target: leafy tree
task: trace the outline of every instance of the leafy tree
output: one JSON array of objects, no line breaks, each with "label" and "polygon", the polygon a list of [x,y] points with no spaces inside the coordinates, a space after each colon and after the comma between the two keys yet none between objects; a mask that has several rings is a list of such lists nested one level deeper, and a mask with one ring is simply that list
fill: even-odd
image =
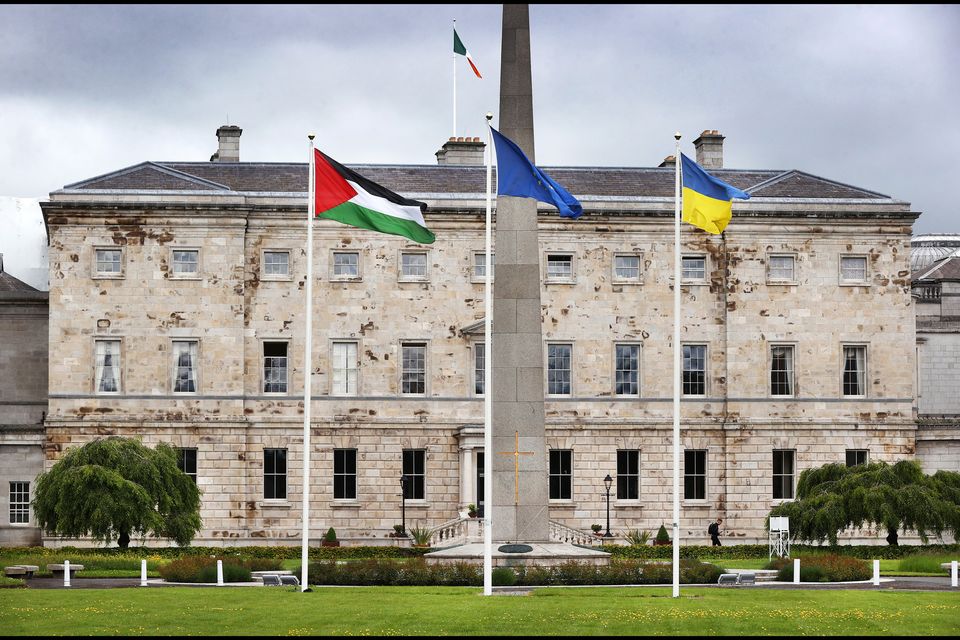
[{"label": "leafy tree", "polygon": [[171,538],[179,545],[187,546],[203,525],[199,514],[200,492],[194,481],[178,468],[176,449],[166,444],[160,444],[154,449],[145,446],[138,440],[120,437],[109,437],[92,441],[78,448],[71,449],[47,472],[38,476],[33,506],[39,526],[51,534],[68,537],[90,536],[107,544],[116,538],[120,547],[127,548],[131,534]]},{"label": "leafy tree", "polygon": [[922,541],[927,544],[930,532],[940,538],[945,531],[960,537],[960,472],[939,471],[932,475],[925,475],[917,461],[903,460],[892,465],[882,462],[852,466],[836,463],[802,471],[797,486],[797,500],[779,505],[770,511],[770,516],[789,516],[791,528],[801,540],[829,541],[831,545],[837,545],[837,533],[851,527],[858,528],[871,524],[886,529],[888,544],[898,546],[898,530],[916,530]]}]

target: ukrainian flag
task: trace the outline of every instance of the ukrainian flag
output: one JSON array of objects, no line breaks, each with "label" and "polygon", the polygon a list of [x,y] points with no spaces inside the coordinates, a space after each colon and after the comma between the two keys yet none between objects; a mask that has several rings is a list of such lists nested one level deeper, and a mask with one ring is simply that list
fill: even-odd
[{"label": "ukrainian flag", "polygon": [[730,221],[732,213],[732,198],[749,199],[750,195],[743,191],[721,181],[708,174],[696,163],[681,153],[682,181],[682,220],[713,234],[721,234]]}]

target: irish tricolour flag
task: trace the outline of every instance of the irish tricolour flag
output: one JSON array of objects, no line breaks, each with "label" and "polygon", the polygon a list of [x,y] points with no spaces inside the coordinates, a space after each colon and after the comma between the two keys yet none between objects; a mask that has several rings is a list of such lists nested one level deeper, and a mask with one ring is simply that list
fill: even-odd
[{"label": "irish tricolour flag", "polygon": [[473,60],[469,52],[463,44],[454,27],[454,53],[465,56],[470,66],[478,78],[482,78],[482,77]]},{"label": "irish tricolour flag", "polygon": [[426,204],[415,200],[405,198],[361,176],[315,149],[315,207],[316,217],[330,219],[349,225],[389,234],[400,235],[422,244],[432,244],[436,236],[426,227],[422,213],[426,208]]}]

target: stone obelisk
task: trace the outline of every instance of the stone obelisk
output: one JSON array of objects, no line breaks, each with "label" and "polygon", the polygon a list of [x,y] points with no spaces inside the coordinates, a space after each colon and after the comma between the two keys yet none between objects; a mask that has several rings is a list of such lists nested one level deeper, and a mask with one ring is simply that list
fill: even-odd
[{"label": "stone obelisk", "polygon": [[[498,542],[549,542],[547,454],[545,444],[543,351],[541,320],[540,267],[536,200],[499,195],[497,199],[495,242],[495,274],[492,352],[492,445],[493,485],[492,505],[493,539]],[[503,5],[499,131],[521,147],[531,162],[535,162],[529,20],[528,5]]]}]

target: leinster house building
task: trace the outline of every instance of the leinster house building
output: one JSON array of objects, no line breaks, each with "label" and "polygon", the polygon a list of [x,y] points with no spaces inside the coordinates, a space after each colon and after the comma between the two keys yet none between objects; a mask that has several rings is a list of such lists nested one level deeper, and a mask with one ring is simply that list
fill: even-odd
[{"label": "leinster house building", "polygon": [[[438,239],[428,246],[323,220],[314,223],[313,352],[304,359],[307,163],[240,162],[238,126],[218,129],[219,149],[211,161],[146,162],[65,186],[41,204],[49,238],[49,391],[38,465],[48,468],[68,449],[107,435],[139,436],[148,445],[166,441],[181,449],[181,465],[201,488],[203,528],[196,545],[300,544],[305,375],[312,375],[311,528],[317,540],[331,526],[346,544],[391,544],[394,525],[438,529],[461,520],[471,503],[483,508],[483,448],[485,150],[479,138],[451,138],[437,153],[436,165],[349,165],[377,184],[428,204],[425,220]],[[612,533],[656,529],[672,520],[673,286],[682,287],[681,528],[684,544],[707,544],[706,526],[720,516],[729,542],[766,542],[765,518],[772,506],[793,498],[801,471],[829,462],[893,461],[918,455],[915,408],[916,340],[909,243],[916,214],[907,202],[797,170],[724,168],[722,134],[707,130],[695,140],[697,161],[718,178],[752,194],[749,201],[735,201],[732,222],[719,237],[683,225],[681,283],[673,281],[674,159],[651,168],[545,167],[548,174],[582,201],[585,213],[580,220],[562,219],[546,204],[539,209],[546,450],[551,528],[560,534],[607,522],[606,475],[613,477],[609,500]]]}]

